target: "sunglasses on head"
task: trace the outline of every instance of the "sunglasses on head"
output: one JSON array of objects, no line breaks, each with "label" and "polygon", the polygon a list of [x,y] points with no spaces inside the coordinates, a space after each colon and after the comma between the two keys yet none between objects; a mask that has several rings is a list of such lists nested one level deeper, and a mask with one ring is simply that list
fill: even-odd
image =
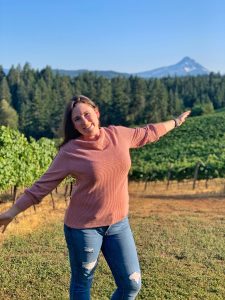
[{"label": "sunglasses on head", "polygon": [[90,105],[94,108],[96,108],[96,104],[95,106],[93,102],[92,104],[92,102],[88,97],[81,95],[77,95],[79,96],[74,96],[71,100],[72,104],[71,102],[71,108],[73,109],[77,103],[81,102],[82,103],[86,103]]}]

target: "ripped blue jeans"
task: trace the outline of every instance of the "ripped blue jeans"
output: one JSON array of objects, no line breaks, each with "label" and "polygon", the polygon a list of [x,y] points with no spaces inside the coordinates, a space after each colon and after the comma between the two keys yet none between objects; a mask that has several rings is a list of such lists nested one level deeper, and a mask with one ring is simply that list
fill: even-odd
[{"label": "ripped blue jeans", "polygon": [[119,222],[109,226],[105,226],[87,229],[73,229],[64,224],[64,229],[69,255],[71,270],[70,295],[70,300],[90,300],[90,293],[94,272],[96,268],[100,251],[101,250],[110,268],[116,283],[117,287],[110,300],[134,300],[139,291],[141,286],[141,281],[140,268],[136,248],[127,216],[126,218]]}]

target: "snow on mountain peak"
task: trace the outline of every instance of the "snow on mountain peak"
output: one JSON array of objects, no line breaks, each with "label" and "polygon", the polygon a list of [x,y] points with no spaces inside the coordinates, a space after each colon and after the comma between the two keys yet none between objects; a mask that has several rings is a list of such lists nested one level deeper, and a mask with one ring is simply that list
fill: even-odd
[{"label": "snow on mountain peak", "polygon": [[187,73],[192,71],[196,69],[196,67],[187,67],[189,66],[183,68],[186,73],[187,71]]}]

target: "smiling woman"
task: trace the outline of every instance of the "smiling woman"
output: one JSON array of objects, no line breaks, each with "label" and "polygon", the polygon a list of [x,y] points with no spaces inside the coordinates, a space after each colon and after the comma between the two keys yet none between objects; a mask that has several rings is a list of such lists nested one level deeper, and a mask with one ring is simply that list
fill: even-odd
[{"label": "smiling woman", "polygon": [[72,121],[74,125],[74,128],[82,135],[85,140],[91,140],[96,139],[99,135],[100,130],[99,129],[99,116],[100,116],[99,112],[97,108],[95,108],[87,103],[79,102],[77,102],[72,111]]},{"label": "smiling woman", "polygon": [[5,230],[7,226],[19,212],[23,211],[34,204],[37,204],[69,175],[76,177],[76,182],[73,188],[69,206],[66,212],[64,220],[64,231],[68,249],[71,269],[70,300],[89,300],[93,276],[98,263],[99,253],[102,252],[113,274],[117,287],[111,299],[115,300],[124,299],[131,300],[135,298],[141,287],[141,273],[135,244],[129,223],[128,214],[129,203],[128,186],[128,173],[131,166],[129,149],[143,146],[148,143],[154,142],[171,130],[181,125],[185,120],[190,112],[183,113],[177,119],[155,124],[148,124],[144,127],[130,128],[119,126],[100,127],[99,119],[100,115],[98,108],[88,97],[81,95],[73,98],[67,105],[64,120],[64,139],[57,154],[49,168],[30,188],[26,189],[23,195],[17,200],[15,205],[0,216],[0,225]]},{"label": "smiling woman", "polygon": [[61,148],[65,144],[70,140],[75,138],[92,139],[96,139],[99,133],[100,123],[99,119],[100,115],[99,110],[97,106],[92,100],[85,96],[80,95],[78,96],[74,96],[68,104],[65,111],[64,120],[64,139],[60,146]]}]

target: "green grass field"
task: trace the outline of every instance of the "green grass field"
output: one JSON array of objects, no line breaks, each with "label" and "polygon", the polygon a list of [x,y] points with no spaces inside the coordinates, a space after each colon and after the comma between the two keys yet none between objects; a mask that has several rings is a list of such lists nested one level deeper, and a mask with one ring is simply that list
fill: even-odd
[{"label": "green grass field", "polygon": [[[225,198],[175,200],[171,199],[164,200],[131,196],[130,221],[136,241],[142,272],[142,289],[137,299],[153,300],[170,299],[174,300],[183,299],[200,299],[204,300],[219,299],[225,299]],[[10,234],[0,245],[0,282],[1,286],[0,293],[0,299],[4,300],[15,299],[21,300],[52,299],[68,299],[68,290],[70,273],[69,269],[68,256],[63,234],[63,225],[62,218],[56,218],[55,222],[50,222],[44,226],[40,226],[27,234],[15,235]],[[109,299],[115,287],[111,274],[102,256],[101,255],[96,272],[92,292],[92,299],[97,300]],[[31,216],[28,222],[33,222]],[[30,223],[25,223],[28,228]]]}]

